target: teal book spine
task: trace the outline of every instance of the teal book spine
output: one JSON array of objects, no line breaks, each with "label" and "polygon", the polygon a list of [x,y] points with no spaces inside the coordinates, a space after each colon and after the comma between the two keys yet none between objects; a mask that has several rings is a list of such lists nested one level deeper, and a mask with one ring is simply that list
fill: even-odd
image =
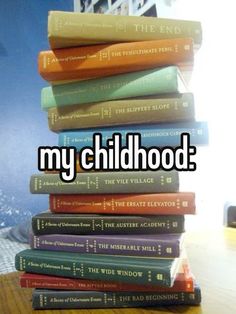
[{"label": "teal book spine", "polygon": [[96,280],[103,280],[117,282],[123,282],[141,284],[149,284],[167,287],[171,287],[172,286],[182,259],[178,258],[171,259],[166,258],[133,257],[129,256],[85,254],[66,252],[58,252],[39,250],[31,250],[27,249],[17,254],[15,258],[15,266],[17,270],[31,273],[51,275],[62,277],[91,279]]},{"label": "teal book spine", "polygon": [[42,88],[41,99],[41,103],[42,109],[46,110],[50,108],[55,107],[74,105],[110,100],[158,94],[175,93],[179,92],[180,87],[178,69],[175,65],[163,68],[157,68],[150,70],[141,71],[132,73],[117,75],[109,77],[90,80],[61,85]]}]

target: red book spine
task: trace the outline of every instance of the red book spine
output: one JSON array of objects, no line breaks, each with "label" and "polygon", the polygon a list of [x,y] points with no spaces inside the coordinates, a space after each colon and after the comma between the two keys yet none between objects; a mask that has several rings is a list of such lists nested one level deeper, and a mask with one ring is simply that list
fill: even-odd
[{"label": "red book spine", "polygon": [[145,194],[138,194],[96,195],[59,195],[50,194],[49,201],[50,210],[55,213],[72,213],[117,214],[125,214],[132,215],[141,214],[148,215],[176,215],[195,214],[195,193],[189,192],[180,192],[176,193]]},{"label": "red book spine", "polygon": [[126,291],[149,292],[180,292],[192,292],[194,289],[194,280],[193,276],[189,273],[179,273],[176,278],[174,285],[170,288],[166,288],[154,286],[148,286],[129,284],[99,281],[79,279],[74,279],[59,277],[49,276],[45,275],[31,274],[25,273],[20,276],[20,286],[23,288],[35,288],[50,289],[69,290],[102,291]]}]

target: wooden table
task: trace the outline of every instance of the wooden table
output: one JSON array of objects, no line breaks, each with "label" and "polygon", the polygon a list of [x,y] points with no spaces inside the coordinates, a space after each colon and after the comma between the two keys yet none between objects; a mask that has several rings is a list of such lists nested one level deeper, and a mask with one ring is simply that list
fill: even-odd
[{"label": "wooden table", "polygon": [[22,314],[35,313],[47,314],[51,313],[56,314],[62,313],[71,314],[83,314],[153,314],[182,313],[191,314],[236,314],[236,229],[225,228],[227,229],[188,232],[186,239],[186,245],[191,267],[202,289],[202,302],[201,306],[191,307],[179,306],[163,308],[132,309],[80,310],[59,310],[33,311],[31,307],[31,289],[21,289],[18,284],[18,273],[13,273],[0,276],[0,314]]}]

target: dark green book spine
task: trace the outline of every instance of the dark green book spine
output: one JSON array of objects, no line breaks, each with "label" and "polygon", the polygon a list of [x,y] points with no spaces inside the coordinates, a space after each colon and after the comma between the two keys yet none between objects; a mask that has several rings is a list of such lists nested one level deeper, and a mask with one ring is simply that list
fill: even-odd
[{"label": "dark green book spine", "polygon": [[46,215],[40,214],[42,215],[37,215],[32,218],[32,228],[35,235],[52,234],[146,234],[169,233],[182,233],[184,230],[184,215],[169,215],[147,216],[117,216],[103,215],[105,216],[70,214],[72,215],[62,214],[50,214]]},{"label": "dark green book spine", "polygon": [[201,292],[199,287],[195,287],[194,292],[157,292],[153,293],[147,292],[117,292],[113,293],[109,292],[85,291],[64,291],[44,290],[34,289],[32,297],[32,305],[34,309],[61,309],[100,308],[107,308],[130,307],[143,307],[169,305],[198,305],[201,301]]},{"label": "dark green book spine", "polygon": [[[172,260],[168,259],[166,262],[162,261],[161,266],[158,259],[140,258],[126,257],[125,260],[117,256],[101,255],[103,256],[88,254],[79,254],[64,252],[36,251],[31,254],[31,250],[26,250],[17,254],[15,258],[15,266],[17,270],[31,273],[51,275],[62,277],[114,281],[141,284],[151,284],[160,286],[171,287],[173,284],[178,264],[179,259]],[[175,269],[173,274],[173,263],[175,263]]]},{"label": "dark green book spine", "polygon": [[59,174],[41,174],[32,176],[30,182],[30,189],[31,193],[40,194],[101,194],[124,193],[160,193],[177,192],[179,188],[179,177],[177,171],[147,171],[143,172],[139,171],[135,172],[124,172],[101,172],[97,173],[93,172],[85,173],[79,173],[74,181],[69,183],[60,180]]}]

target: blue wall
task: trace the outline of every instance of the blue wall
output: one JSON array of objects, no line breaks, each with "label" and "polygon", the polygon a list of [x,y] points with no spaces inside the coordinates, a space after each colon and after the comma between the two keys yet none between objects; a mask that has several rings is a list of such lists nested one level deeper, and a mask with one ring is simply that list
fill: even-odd
[{"label": "blue wall", "polygon": [[1,1],[0,8],[0,123],[0,227],[13,225],[23,221],[28,217],[37,212],[47,210],[48,206],[48,196],[31,195],[29,191],[29,179],[31,175],[37,171],[37,148],[41,145],[53,145],[57,144],[57,136],[48,130],[46,113],[41,111],[40,106],[40,96],[41,88],[47,84],[40,77],[37,72],[37,56],[39,51],[48,49],[47,34],[47,16],[49,10],[56,10],[73,11],[73,0],[10,0],[6,1]]}]

